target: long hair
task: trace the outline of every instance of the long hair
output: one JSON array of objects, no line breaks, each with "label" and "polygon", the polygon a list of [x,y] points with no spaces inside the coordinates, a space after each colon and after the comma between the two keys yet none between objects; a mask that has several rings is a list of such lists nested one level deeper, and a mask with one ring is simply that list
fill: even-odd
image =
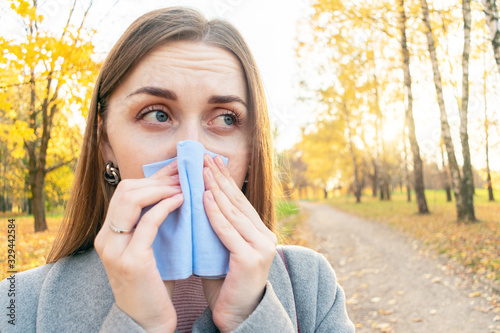
[{"label": "long hair", "polygon": [[[47,259],[47,263],[54,262],[63,257],[87,250],[93,247],[94,240],[103,224],[114,188],[104,180],[103,173],[105,164],[99,146],[106,120],[109,98],[132,68],[150,51],[171,40],[195,41],[222,48],[234,54],[241,63],[247,83],[249,119],[251,128],[251,152],[248,182],[244,190],[246,196],[268,228],[274,231],[275,215],[274,207],[273,152],[268,114],[262,82],[254,59],[246,43],[235,27],[225,21],[217,19],[208,21],[198,10],[181,7],[171,7],[150,12],[137,19],[125,32],[111,50],[103,64],[93,91],[81,153],[77,164],[75,178],[63,221],[53,247]],[[99,116],[103,123],[98,127]]]}]

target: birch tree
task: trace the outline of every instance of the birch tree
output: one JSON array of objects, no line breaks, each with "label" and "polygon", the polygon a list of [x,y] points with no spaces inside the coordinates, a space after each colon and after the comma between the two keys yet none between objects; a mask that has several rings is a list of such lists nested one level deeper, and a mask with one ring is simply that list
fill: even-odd
[{"label": "birch tree", "polygon": [[426,0],[420,0],[423,15],[423,19],[426,30],[425,33],[432,67],[434,83],[440,112],[441,134],[443,139],[447,154],[453,191],[455,196],[456,202],[457,217],[459,221],[468,220],[474,220],[468,214],[462,188],[462,179],[454,148],[444,100],[441,75],[437,58],[433,32],[430,20],[428,5]]},{"label": "birch tree", "polygon": [[497,66],[500,74],[500,30],[498,12],[495,0],[483,0],[483,8],[487,24],[489,28],[494,55]]},{"label": "birch tree", "polygon": [[406,30],[406,17],[404,5],[404,0],[400,0],[399,4],[400,16],[401,46],[403,58],[404,83],[407,102],[405,106],[405,123],[408,130],[408,136],[410,143],[412,154],[415,191],[419,214],[428,214],[429,212],[425,195],[425,191],[423,171],[423,164],[420,155],[420,151],[415,132],[415,126],[413,114],[413,99],[411,83],[410,62],[410,57],[407,45]]},{"label": "birch tree", "polygon": [[468,113],[469,91],[469,61],[471,38],[471,7],[470,0],[463,0],[462,4],[464,28],[464,42],[462,60],[462,96],[460,112],[460,135],[462,147],[463,162],[462,175],[462,189],[466,212],[466,219],[470,221],[476,221],[473,201],[474,189],[472,168],[469,144],[468,127]]}]

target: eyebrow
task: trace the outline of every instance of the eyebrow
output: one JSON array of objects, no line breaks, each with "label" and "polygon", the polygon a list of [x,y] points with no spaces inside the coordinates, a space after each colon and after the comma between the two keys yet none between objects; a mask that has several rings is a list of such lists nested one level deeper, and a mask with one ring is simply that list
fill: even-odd
[{"label": "eyebrow", "polygon": [[240,97],[232,95],[223,96],[219,95],[213,95],[215,96],[211,96],[208,102],[210,104],[224,104],[233,102],[237,102],[240,103],[246,107],[247,107],[247,103],[240,98]]},{"label": "eyebrow", "polygon": [[152,87],[146,86],[148,87],[143,87],[128,95],[127,98],[137,94],[147,94],[172,100],[177,100],[177,96],[176,95],[173,91],[166,89],[156,87]]},{"label": "eyebrow", "polygon": [[[146,94],[155,96],[167,99],[177,101],[177,95],[172,91],[167,89],[147,86],[148,87],[143,87],[128,95],[127,98],[137,94]],[[234,95],[212,95],[207,102],[210,104],[225,104],[233,102],[237,102],[247,107],[247,103],[239,97]]]}]

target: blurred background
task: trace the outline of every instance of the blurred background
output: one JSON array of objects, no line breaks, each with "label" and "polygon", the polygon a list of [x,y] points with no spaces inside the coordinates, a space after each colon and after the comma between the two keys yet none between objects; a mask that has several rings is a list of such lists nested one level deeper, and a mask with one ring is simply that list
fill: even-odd
[{"label": "blurred background", "polygon": [[[263,78],[273,128],[277,205],[282,243],[305,245],[321,250],[320,241],[308,225],[315,208],[301,205],[310,201],[327,205],[333,209],[385,225],[423,243],[425,248],[460,266],[473,281],[481,281],[485,286],[483,298],[489,302],[485,312],[496,316],[490,326],[492,332],[500,320],[498,302],[500,271],[500,171],[500,24],[495,0],[470,1],[420,0],[275,0],[156,1],[110,0],[1,0],[0,5],[0,215],[0,242],[7,245],[7,219],[15,219],[17,236],[15,243],[16,269],[20,271],[43,264],[62,219],[80,149],[92,89],[102,61],[125,29],[142,14],[154,9],[177,5],[196,7],[209,18],[222,17],[233,23],[246,39],[255,57]],[[391,331],[395,324],[379,325],[361,315],[355,319],[358,328]],[[2,251],[0,257],[4,261],[0,278],[8,276],[7,251]]]}]

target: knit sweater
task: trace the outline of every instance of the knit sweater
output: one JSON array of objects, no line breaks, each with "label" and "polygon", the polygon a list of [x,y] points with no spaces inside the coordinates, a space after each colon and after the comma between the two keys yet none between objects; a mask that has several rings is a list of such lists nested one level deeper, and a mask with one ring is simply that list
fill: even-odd
[{"label": "knit sweater", "polygon": [[[112,290],[102,263],[96,251],[92,249],[87,252],[63,258],[55,263],[49,264],[17,274],[13,278],[0,281],[0,307],[3,313],[0,320],[0,332],[146,332],[134,320],[116,306]],[[312,250],[296,246],[286,246],[285,250],[289,271],[288,273],[280,257],[276,254],[269,272],[267,285],[262,299],[252,314],[232,332],[297,332],[296,318],[298,317],[301,332],[354,332],[354,327],[346,312],[344,292],[337,283],[333,269],[323,256]],[[207,307],[192,327],[192,332],[219,332],[213,322],[211,309]],[[16,325],[12,325],[12,313]],[[15,304],[14,312],[10,304]],[[11,296],[14,289],[15,296]]]}]

